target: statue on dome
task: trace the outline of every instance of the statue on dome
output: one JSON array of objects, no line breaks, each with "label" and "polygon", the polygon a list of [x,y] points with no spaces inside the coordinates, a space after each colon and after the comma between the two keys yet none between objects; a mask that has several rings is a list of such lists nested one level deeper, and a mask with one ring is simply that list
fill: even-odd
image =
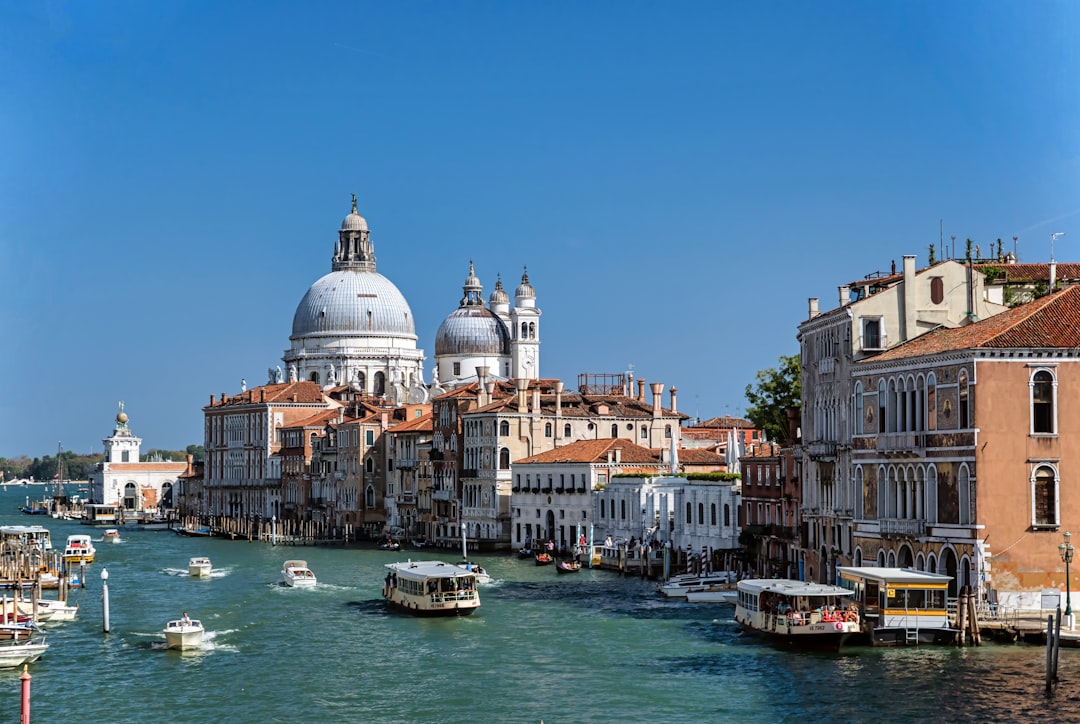
[{"label": "statue on dome", "polygon": [[327,380],[329,386],[336,386],[337,383],[336,378],[336,369],[334,364],[330,362],[329,366],[329,370]]},{"label": "statue on dome", "polygon": [[279,384],[283,382],[283,374],[281,366],[277,364],[274,377],[275,383]]},{"label": "statue on dome", "polygon": [[295,363],[289,364],[289,382],[293,383],[297,382],[298,378],[298,373],[297,368]]}]

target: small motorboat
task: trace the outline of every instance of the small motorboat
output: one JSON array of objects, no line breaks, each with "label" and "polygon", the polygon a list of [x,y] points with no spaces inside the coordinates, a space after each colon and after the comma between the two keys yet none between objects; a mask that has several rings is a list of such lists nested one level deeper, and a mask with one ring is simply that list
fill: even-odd
[{"label": "small motorboat", "polygon": [[167,648],[186,650],[199,647],[202,643],[204,628],[200,621],[188,618],[186,615],[180,619],[169,621],[164,631]]},{"label": "small motorboat", "polygon": [[317,582],[316,576],[307,566],[306,561],[300,560],[286,560],[283,566],[282,577],[285,585],[291,587],[315,587]]},{"label": "small motorboat", "polygon": [[14,668],[24,664],[36,661],[48,648],[43,635],[25,638],[13,638],[0,643],[0,668]]},{"label": "small motorboat", "polygon": [[116,528],[109,528],[104,531],[102,538],[103,542],[114,543],[121,543],[121,538],[119,532]]},{"label": "small motorboat", "polygon": [[401,544],[395,541],[389,540],[379,544],[378,548],[381,550],[390,551],[401,551]]},{"label": "small motorboat", "polygon": [[476,580],[478,584],[490,584],[492,580],[491,576],[479,565],[474,562],[463,560],[457,567],[476,576]]},{"label": "small motorboat", "polygon": [[68,536],[63,557],[67,563],[76,565],[93,563],[96,552],[89,535],[78,534]]},{"label": "small motorboat", "polygon": [[556,566],[556,570],[558,574],[571,573],[579,572],[581,567],[580,563],[574,560],[565,560],[557,562]]},{"label": "small motorboat", "polygon": [[537,566],[542,566],[549,565],[554,563],[554,557],[550,553],[542,552],[535,555],[535,562]]},{"label": "small motorboat", "polygon": [[212,564],[210,558],[203,556],[189,558],[188,570],[190,577],[206,577],[210,576],[212,569]]}]

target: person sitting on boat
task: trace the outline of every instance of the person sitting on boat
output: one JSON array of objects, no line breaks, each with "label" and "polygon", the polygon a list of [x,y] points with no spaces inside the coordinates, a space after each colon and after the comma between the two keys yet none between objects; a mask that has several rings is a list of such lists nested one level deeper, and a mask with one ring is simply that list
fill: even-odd
[{"label": "person sitting on boat", "polygon": [[187,626],[191,625],[191,620],[187,612],[184,611],[181,618],[181,623],[183,626]]}]

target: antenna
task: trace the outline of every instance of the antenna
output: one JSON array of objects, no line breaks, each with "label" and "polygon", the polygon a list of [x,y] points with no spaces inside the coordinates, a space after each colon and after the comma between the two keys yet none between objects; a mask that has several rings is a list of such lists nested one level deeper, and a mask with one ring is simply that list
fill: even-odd
[{"label": "antenna", "polygon": [[1014,262],[1019,262],[1017,250],[1017,246],[1018,236],[1013,236],[1014,248]]},{"label": "antenna", "polygon": [[1052,264],[1054,261],[1054,243],[1057,238],[1065,235],[1065,232],[1054,232],[1050,234],[1051,246],[1051,255],[1050,260]]}]

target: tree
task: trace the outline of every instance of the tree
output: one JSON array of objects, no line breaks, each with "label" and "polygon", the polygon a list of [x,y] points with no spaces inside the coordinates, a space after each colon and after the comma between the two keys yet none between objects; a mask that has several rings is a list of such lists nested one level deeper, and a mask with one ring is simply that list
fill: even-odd
[{"label": "tree", "polygon": [[798,355],[780,356],[778,368],[770,368],[758,371],[755,376],[757,385],[747,385],[745,392],[747,400],[750,404],[746,411],[746,417],[758,428],[764,431],[768,439],[784,443],[793,442],[790,438],[787,412],[789,408],[799,407],[801,403],[801,376],[800,359]]}]

